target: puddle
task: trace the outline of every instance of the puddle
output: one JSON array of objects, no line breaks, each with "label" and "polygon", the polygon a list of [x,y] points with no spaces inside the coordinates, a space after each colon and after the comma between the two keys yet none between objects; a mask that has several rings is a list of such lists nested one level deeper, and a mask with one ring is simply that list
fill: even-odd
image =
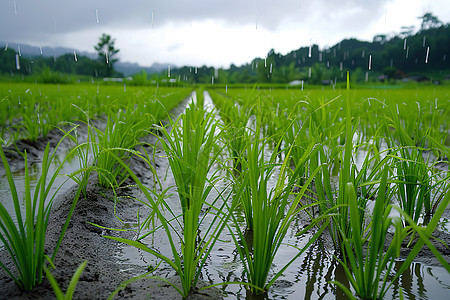
[{"label": "puddle", "polygon": [[[70,174],[79,169],[79,162],[77,157],[73,157],[65,163],[50,190],[49,197],[55,193],[62,194],[75,184],[75,182],[63,174]],[[14,212],[14,206],[11,195],[10,189],[6,175],[2,175],[0,178],[0,201],[12,215],[14,222],[16,219]],[[25,202],[24,198],[25,184],[25,170],[22,169],[17,171],[13,171],[13,177],[19,198],[21,202],[22,217],[25,217]],[[29,166],[29,172],[31,192],[33,197],[36,185],[42,172],[42,163],[34,163]],[[69,151],[65,151],[58,154],[52,162],[48,172],[48,178],[51,177],[62,162],[64,156],[68,154]]]}]

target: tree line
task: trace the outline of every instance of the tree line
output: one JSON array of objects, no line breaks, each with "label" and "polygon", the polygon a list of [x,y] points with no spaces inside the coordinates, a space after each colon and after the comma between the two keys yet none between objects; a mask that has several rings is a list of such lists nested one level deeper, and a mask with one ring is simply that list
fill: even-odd
[{"label": "tree line", "polygon": [[[199,67],[191,66],[172,68],[170,74],[166,70],[148,77],[144,71],[133,76],[135,84],[147,84],[164,81],[194,83],[286,83],[296,80],[302,80],[312,84],[324,84],[344,80],[346,70],[352,71],[352,78],[357,81],[377,80],[381,78],[387,80],[420,74],[442,80],[450,71],[450,58],[448,54],[450,47],[450,24],[444,24],[430,12],[418,18],[422,20],[421,28],[414,34],[414,26],[402,27],[401,32],[389,35],[383,34],[376,35],[371,43],[354,39],[346,39],[329,48],[321,49],[316,45],[300,48],[284,55],[277,53],[272,48],[264,58],[255,58],[250,62],[241,66],[232,65],[227,69],[217,69],[206,66]],[[98,78],[122,75],[114,69],[115,56],[119,51],[114,44],[115,40],[104,33],[94,47],[98,54],[98,60],[83,56],[76,57],[76,53],[53,57],[43,57],[27,58],[21,57],[12,49],[0,50],[0,73],[25,76],[38,74],[43,81],[48,82],[61,81],[64,76],[70,74],[83,75]]]}]

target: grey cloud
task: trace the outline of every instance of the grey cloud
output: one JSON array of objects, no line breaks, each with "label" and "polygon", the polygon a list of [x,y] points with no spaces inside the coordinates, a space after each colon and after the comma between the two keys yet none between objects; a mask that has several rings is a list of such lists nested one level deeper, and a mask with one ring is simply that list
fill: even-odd
[{"label": "grey cloud", "polygon": [[[335,20],[337,13],[350,9],[358,8],[361,12],[361,19],[368,22],[382,11],[384,5],[388,0],[371,1],[367,0],[319,0],[311,1],[289,0],[197,0],[193,1],[179,0],[151,1],[137,0],[123,1],[115,0],[103,1],[99,0],[83,1],[67,0],[63,1],[49,0],[16,0],[17,15],[14,11],[14,0],[0,2],[0,40],[10,41],[25,40],[43,41],[50,35],[56,35],[98,27],[115,27],[132,29],[152,26],[152,13],[155,27],[161,27],[168,23],[187,22],[209,19],[217,19],[234,25],[254,24],[274,31],[284,19],[293,19],[303,21],[305,26],[309,26],[308,21],[314,16],[323,22],[330,22],[330,26],[335,26],[335,22],[343,23],[345,27],[354,25],[353,20]],[[96,8],[98,12],[99,24],[96,19]]]}]

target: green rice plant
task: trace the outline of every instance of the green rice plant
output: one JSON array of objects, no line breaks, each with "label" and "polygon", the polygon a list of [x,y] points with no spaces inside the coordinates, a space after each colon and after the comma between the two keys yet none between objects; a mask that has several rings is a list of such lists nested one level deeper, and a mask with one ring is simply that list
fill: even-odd
[{"label": "green rice plant", "polygon": [[[349,182],[346,187],[346,196],[348,200],[350,212],[350,223],[351,235],[342,230],[338,231],[342,238],[341,244],[343,255],[343,260],[339,260],[346,273],[348,279],[356,294],[363,299],[381,299],[386,291],[388,278],[395,265],[395,260],[399,255],[402,239],[402,227],[398,219],[394,223],[396,228],[393,239],[386,253],[383,249],[387,233],[389,228],[392,224],[392,220],[389,216],[392,207],[386,203],[390,200],[387,196],[389,186],[387,178],[388,170],[386,166],[383,171],[371,220],[367,229],[361,222],[356,192],[353,183]],[[349,297],[353,297],[348,288],[339,282],[332,282],[339,286]],[[364,249],[364,245],[368,239],[367,249]]]},{"label": "green rice plant", "polygon": [[[160,278],[170,284],[185,298],[192,292],[198,281],[202,268],[220,233],[225,225],[224,221],[218,222],[221,218],[227,218],[223,214],[224,203],[219,207],[215,207],[218,198],[211,202],[207,201],[208,196],[218,178],[216,174],[208,175],[216,157],[212,155],[212,149],[218,140],[220,133],[215,122],[213,112],[207,113],[192,103],[176,121],[170,119],[171,131],[162,130],[164,136],[159,139],[168,157],[170,166],[174,177],[182,211],[181,216],[175,215],[168,205],[163,203],[163,196],[167,190],[159,194],[146,188],[132,172],[124,162],[119,160],[120,164],[127,170],[146,196],[150,206],[156,214],[167,236],[172,253],[172,259],[164,254],[150,248],[139,242],[115,237],[107,237],[136,247],[154,255],[170,265],[180,277],[182,288],[176,286],[164,279]],[[174,232],[178,234],[181,241],[181,253],[177,252],[174,236]],[[164,216],[160,204],[169,212],[170,217]],[[174,226],[173,221],[181,226],[181,234]],[[208,215],[213,215],[212,220],[208,220],[209,224],[205,224]],[[200,237],[200,229],[204,224],[206,228]],[[207,213],[202,216],[204,209]]]},{"label": "green rice plant", "polygon": [[251,111],[248,107],[242,106],[235,102],[234,99],[227,97],[214,91],[209,91],[210,94],[215,104],[219,109],[219,114],[225,125],[222,135],[224,142],[227,146],[228,152],[233,165],[231,176],[239,177],[242,170],[242,165],[241,160],[245,159],[245,150],[248,137],[246,130],[248,120],[249,120]]},{"label": "green rice plant", "polygon": [[[353,147],[353,138],[357,126],[352,126],[352,111],[349,86],[349,77],[347,73],[347,95],[345,103],[345,126],[342,133],[336,132],[332,135],[340,135],[343,140],[344,147],[340,149],[335,145],[326,146],[332,149],[336,149],[329,159],[323,147],[311,157],[311,168],[317,168],[321,163],[326,166],[316,173],[315,184],[316,193],[319,204],[319,209],[322,214],[333,208],[336,212],[332,214],[330,226],[330,233],[336,250],[339,250],[342,239],[340,238],[339,231],[343,230],[346,234],[350,234],[349,214],[348,209],[349,208],[348,199],[345,195],[346,191],[345,186],[346,182],[354,182],[355,178],[355,167],[352,161]],[[338,180],[337,195],[333,192],[333,187],[330,174],[330,166],[339,170]],[[313,134],[322,129],[313,123],[314,119],[311,119],[311,126]]]},{"label": "green rice plant", "polygon": [[[250,193],[250,199],[242,199],[242,203],[248,228],[251,219],[251,240],[245,238],[245,233],[241,232],[239,222],[234,214],[230,214],[234,227],[238,229],[236,233],[229,225],[228,227],[235,243],[248,281],[247,285],[252,293],[257,295],[265,293],[290,265],[313,243],[327,226],[328,222],[324,223],[320,229],[298,253],[281,268],[272,278],[268,281],[269,271],[271,270],[273,261],[292,223],[298,213],[312,205],[302,205],[301,200],[314,177],[310,177],[292,199],[291,194],[295,180],[288,181],[289,164],[290,156],[286,156],[281,166],[274,163],[276,156],[275,151],[267,163],[264,157],[264,146],[259,146],[261,141],[256,135],[254,141],[247,151],[248,159],[243,185],[247,185]],[[275,186],[269,190],[269,180],[279,166],[278,178]],[[318,222],[327,218],[327,216],[319,217],[309,225],[306,230],[308,230]],[[300,163],[304,163],[307,159],[309,153],[305,153]],[[235,210],[238,203],[234,202],[231,210]],[[313,151],[313,145],[310,146],[309,151]],[[318,171],[314,170],[313,175]],[[256,130],[258,133],[259,125]]]},{"label": "green rice plant", "polygon": [[[0,265],[21,289],[29,290],[38,284],[42,282],[42,277],[44,258],[44,248],[47,224],[53,201],[56,194],[60,187],[52,194],[50,194],[51,189],[65,161],[59,165],[53,174],[48,174],[51,163],[54,159],[56,151],[62,141],[68,134],[68,132],[58,143],[53,153],[50,156],[49,143],[45,148],[42,165],[42,172],[38,178],[34,193],[31,190],[29,169],[26,152],[24,153],[25,165],[25,190],[24,199],[25,205],[24,219],[19,197],[11,170],[5,156],[3,149],[0,149],[0,154],[5,170],[9,185],[14,206],[14,213],[13,217],[0,202],[0,238],[15,267],[16,271],[10,270],[0,261]],[[61,231],[61,236],[65,233]]]},{"label": "green rice plant", "polygon": [[[127,173],[123,169],[117,162],[116,157],[123,160],[127,160],[131,155],[130,151],[139,143],[139,139],[144,131],[145,125],[142,119],[138,118],[137,111],[128,110],[119,110],[117,113],[109,112],[106,124],[106,128],[103,130],[90,125],[90,131],[92,144],[93,154],[95,158],[95,165],[102,172],[99,172],[99,184],[102,186],[109,186],[112,182],[114,187],[120,186],[124,182],[127,177]],[[116,154],[113,157],[112,153]]]},{"label": "green rice plant", "polygon": [[414,147],[401,147],[399,150],[399,155],[396,160],[395,167],[397,178],[396,184],[397,188],[397,195],[400,206],[417,224],[421,216],[423,207],[425,202],[429,207],[431,200],[431,179],[428,173],[428,168],[422,157],[422,151],[413,146]]},{"label": "green rice plant", "polygon": [[84,261],[77,269],[73,275],[69,284],[69,285],[65,294],[62,291],[56,280],[48,268],[44,267],[44,270],[46,274],[46,276],[50,283],[54,291],[57,300],[71,300],[75,291],[76,286],[87,264],[87,261]]},{"label": "green rice plant", "polygon": [[[399,118],[398,114],[391,113],[390,126],[394,128],[395,132],[391,138],[399,145],[395,154],[392,155],[396,161],[394,167],[396,174],[397,198],[400,206],[417,224],[421,218],[424,210],[423,225],[427,224],[442,198],[448,188],[445,177],[440,178],[432,173],[433,167],[424,158],[425,142],[429,139],[428,130],[424,131],[416,128],[413,132],[414,136],[408,134],[407,129]],[[404,226],[408,225],[405,219]],[[419,136],[420,140],[416,140]],[[415,135],[416,139],[413,141]]]},{"label": "green rice plant", "polygon": [[[354,185],[350,181],[347,185],[347,195],[350,206],[350,220],[352,232],[351,238],[343,230],[339,231],[343,238],[342,250],[345,254],[340,262],[344,269],[348,279],[357,296],[363,299],[383,299],[385,294],[390,287],[409,266],[422,248],[425,243],[450,273],[450,266],[429,240],[442,214],[450,202],[450,192],[446,195],[433,217],[426,228],[419,227],[409,215],[399,207],[394,206],[407,221],[415,232],[420,236],[419,240],[414,246],[399,269],[395,272],[395,260],[399,257],[401,245],[408,233],[408,229],[404,228],[399,218],[392,220],[389,215],[393,206],[385,204],[389,199],[385,197],[389,184],[387,178],[387,167],[385,167],[382,176],[371,220],[366,231],[361,229]],[[388,230],[393,224],[395,228],[395,233],[387,251],[383,251]],[[339,282],[333,282],[341,288],[349,298],[356,299],[348,288]]]}]

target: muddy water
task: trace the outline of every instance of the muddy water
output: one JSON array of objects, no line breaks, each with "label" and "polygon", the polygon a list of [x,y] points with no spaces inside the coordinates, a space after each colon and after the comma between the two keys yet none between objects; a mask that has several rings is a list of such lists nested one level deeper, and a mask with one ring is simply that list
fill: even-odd
[{"label": "muddy water", "polygon": [[[55,193],[62,194],[76,183],[64,174],[72,173],[80,168],[78,158],[74,157],[65,163],[54,183],[50,191],[49,195],[54,195]],[[6,175],[0,175],[0,201],[12,215],[14,212],[14,207],[8,182]],[[25,169],[13,171],[13,177],[19,198],[21,201],[22,218],[25,216],[25,204],[24,200],[25,188]],[[38,181],[42,172],[42,163],[34,163],[29,166],[29,173],[31,193],[31,197],[33,197]],[[61,164],[62,163],[62,159],[69,151],[62,151],[52,162],[49,169],[47,182]],[[16,221],[15,214],[12,219]]]}]

